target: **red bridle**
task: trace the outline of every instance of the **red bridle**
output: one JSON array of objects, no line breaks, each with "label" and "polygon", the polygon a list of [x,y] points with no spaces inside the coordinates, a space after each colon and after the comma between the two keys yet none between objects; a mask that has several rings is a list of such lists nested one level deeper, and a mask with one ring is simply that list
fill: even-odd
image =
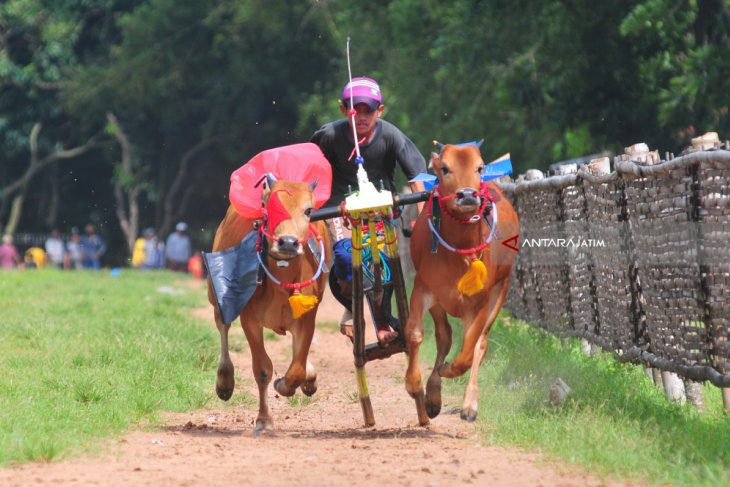
[{"label": "red bridle", "polygon": [[439,205],[443,212],[451,218],[461,224],[470,224],[477,223],[481,218],[486,208],[488,202],[493,203],[494,199],[492,198],[486,183],[485,181],[481,181],[479,189],[475,194],[481,198],[481,205],[479,211],[474,215],[467,219],[463,219],[456,216],[451,213],[446,205],[446,201],[457,198],[457,193],[446,196],[439,195],[438,186],[435,187],[430,196],[427,205],[427,210],[429,215],[432,215],[433,201],[434,197],[438,198]]},{"label": "red bridle", "polygon": [[[257,246],[257,250],[261,250],[261,243],[262,235],[272,240],[276,240],[274,233],[279,224],[284,221],[292,219],[292,216],[283,204],[278,193],[283,192],[290,195],[288,190],[281,189],[272,192],[264,209],[266,215],[262,223],[259,227],[259,236]],[[321,238],[312,225],[308,226],[308,235],[302,239],[297,240],[297,244],[305,244],[313,234],[317,239]]]}]

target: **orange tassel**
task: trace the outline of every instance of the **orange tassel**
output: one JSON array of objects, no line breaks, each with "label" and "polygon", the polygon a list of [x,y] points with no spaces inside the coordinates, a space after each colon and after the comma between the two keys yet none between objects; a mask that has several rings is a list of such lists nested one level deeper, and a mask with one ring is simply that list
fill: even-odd
[{"label": "orange tassel", "polygon": [[319,301],[317,297],[312,295],[303,295],[296,290],[289,298],[289,302],[292,312],[293,317],[297,319],[308,312],[315,308]]},{"label": "orange tassel", "polygon": [[484,287],[487,277],[487,270],[485,265],[480,259],[473,258],[469,268],[465,274],[460,279],[457,285],[458,291],[467,296],[470,297],[481,291]]}]

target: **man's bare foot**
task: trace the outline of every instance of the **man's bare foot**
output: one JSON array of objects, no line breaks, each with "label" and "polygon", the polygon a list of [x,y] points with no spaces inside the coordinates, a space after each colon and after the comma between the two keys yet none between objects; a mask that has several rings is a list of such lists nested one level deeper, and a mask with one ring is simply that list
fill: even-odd
[{"label": "man's bare foot", "polygon": [[352,342],[354,338],[354,336],[353,325],[347,325],[341,324],[340,326],[340,330],[341,334],[347,336]]},{"label": "man's bare foot", "polygon": [[345,335],[352,341],[354,336],[353,325],[353,318],[352,314],[349,310],[345,309],[340,322],[340,330],[341,334]]},{"label": "man's bare foot", "polygon": [[384,347],[393,341],[398,337],[398,333],[388,328],[382,328],[377,330],[377,336],[378,342],[380,346]]}]

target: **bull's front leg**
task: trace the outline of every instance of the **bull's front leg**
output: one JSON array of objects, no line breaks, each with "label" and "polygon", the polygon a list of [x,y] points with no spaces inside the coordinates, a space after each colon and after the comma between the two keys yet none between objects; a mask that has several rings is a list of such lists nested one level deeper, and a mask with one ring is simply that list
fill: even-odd
[{"label": "bull's front leg", "polygon": [[220,335],[221,347],[219,365],[217,370],[216,393],[219,398],[225,401],[229,400],[232,396],[235,384],[234,371],[234,367],[229,354],[228,339],[228,334],[230,329],[230,325],[223,324],[219,310],[215,307],[214,315],[216,324]]},{"label": "bull's front leg", "polygon": [[426,410],[430,418],[436,417],[440,412],[442,403],[441,400],[441,377],[438,372],[450,350],[452,343],[452,330],[445,311],[440,305],[435,305],[429,310],[434,322],[437,354],[433,370],[428,379],[426,389]]},{"label": "bull's front leg", "polygon": [[483,359],[486,354],[488,347],[488,334],[482,334],[479,338],[475,347],[474,359],[472,364],[460,414],[461,419],[468,421],[475,421],[478,413],[478,401],[479,397],[478,386],[478,372]]},{"label": "bull's front leg", "polygon": [[424,312],[430,305],[430,297],[417,276],[411,296],[409,316],[405,326],[405,334],[408,353],[408,363],[405,380],[406,389],[410,396],[414,398],[416,405],[419,424],[424,426],[429,424],[429,418],[426,411],[425,398],[419,362],[419,349],[424,337],[424,327],[423,322]]},{"label": "bull's front leg", "polygon": [[[315,327],[314,318],[317,310],[312,310],[300,318],[298,323],[294,324],[291,329],[293,350],[291,363],[285,375],[274,382],[274,387],[277,392],[283,396],[292,396],[300,385],[306,384],[308,368],[313,372],[313,366],[309,365],[307,359]],[[312,382],[308,387],[309,395],[313,394],[316,390],[316,372]],[[306,385],[302,390],[306,389]]]},{"label": "bull's front leg", "polygon": [[264,347],[263,328],[255,319],[244,319],[243,314],[241,317],[242,326],[247,338],[251,353],[252,363],[252,371],[258,387],[259,401],[259,409],[255,427],[255,435],[258,436],[264,433],[269,433],[273,431],[273,423],[268,406],[268,386],[271,381],[273,374],[273,365]]},{"label": "bull's front leg", "polygon": [[482,310],[472,313],[463,312],[462,321],[463,334],[461,348],[452,363],[445,363],[438,368],[438,372],[441,377],[450,378],[458,377],[464,374],[472,365],[474,356],[475,346],[482,332],[486,316],[486,306]]},{"label": "bull's front leg", "polygon": [[479,398],[478,383],[478,372],[487,354],[489,341],[489,335],[492,326],[498,315],[507,294],[508,284],[504,281],[499,281],[495,286],[490,289],[488,303],[484,313],[479,313],[478,318],[484,315],[484,324],[480,326],[478,323],[474,323],[475,328],[482,328],[482,333],[474,348],[474,357],[472,363],[468,382],[461,410],[460,418],[471,422],[476,419],[478,412],[478,402]]}]

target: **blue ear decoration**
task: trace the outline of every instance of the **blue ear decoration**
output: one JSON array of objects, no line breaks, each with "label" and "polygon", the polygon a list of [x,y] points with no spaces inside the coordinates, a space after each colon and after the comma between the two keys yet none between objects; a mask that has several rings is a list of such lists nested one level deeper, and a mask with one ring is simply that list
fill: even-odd
[{"label": "blue ear decoration", "polygon": [[507,153],[496,160],[486,165],[482,173],[481,178],[482,181],[487,181],[507,175],[512,174],[512,168],[511,157],[509,153]]},{"label": "blue ear decoration", "polygon": [[271,188],[277,181],[276,177],[271,173],[266,173],[266,180],[268,188]]}]

